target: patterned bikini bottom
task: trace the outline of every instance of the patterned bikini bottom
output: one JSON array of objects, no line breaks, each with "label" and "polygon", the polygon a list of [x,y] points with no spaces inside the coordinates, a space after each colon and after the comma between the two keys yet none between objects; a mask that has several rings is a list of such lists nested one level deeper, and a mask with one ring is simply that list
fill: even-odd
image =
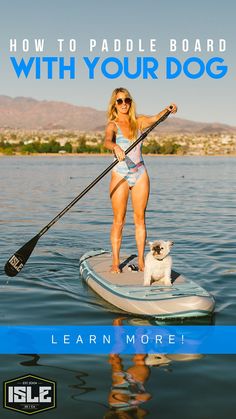
[{"label": "patterned bikini bottom", "polygon": [[126,179],[130,187],[133,187],[144,172],[146,172],[146,168],[143,161],[141,161],[137,164],[133,162],[130,158],[126,156],[125,160],[120,162],[114,167],[113,171],[114,171],[119,174],[122,178]]}]

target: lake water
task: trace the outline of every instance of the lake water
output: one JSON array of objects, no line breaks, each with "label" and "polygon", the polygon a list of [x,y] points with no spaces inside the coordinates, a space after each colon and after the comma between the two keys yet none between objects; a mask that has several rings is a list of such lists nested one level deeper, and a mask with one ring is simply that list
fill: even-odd
[{"label": "lake water", "polygon": [[[111,163],[111,157],[62,156],[54,157],[0,157],[1,205],[1,292],[0,325],[111,325],[121,314],[109,310],[104,304],[81,280],[78,268],[78,262],[81,255],[92,248],[110,248],[109,237],[112,215],[108,194],[109,174],[41,238],[34,252],[21,274],[9,280],[3,273],[3,267],[9,256],[30,239]],[[0,360],[2,381],[28,374],[38,375],[57,381],[58,399],[57,408],[40,414],[46,418],[94,419],[105,418],[141,418],[222,419],[235,417],[236,355],[174,356],[160,355],[154,359],[127,355],[119,357],[88,355],[1,355]],[[159,238],[174,240],[175,244],[172,251],[174,269],[194,280],[213,294],[216,300],[216,311],[214,321],[216,325],[236,325],[235,201],[236,185],[236,158],[214,157],[145,157],[151,181],[151,191],[147,215],[148,240]],[[125,390],[115,397],[117,405],[111,403],[112,374],[116,369],[128,372],[134,376],[142,375],[145,389],[134,389],[132,398]],[[129,252],[136,252],[131,207],[129,203],[122,248]],[[0,418],[22,417],[21,413],[9,411],[0,407]],[[122,315],[127,323],[134,324],[137,319]],[[132,408],[123,410],[132,401]]]}]

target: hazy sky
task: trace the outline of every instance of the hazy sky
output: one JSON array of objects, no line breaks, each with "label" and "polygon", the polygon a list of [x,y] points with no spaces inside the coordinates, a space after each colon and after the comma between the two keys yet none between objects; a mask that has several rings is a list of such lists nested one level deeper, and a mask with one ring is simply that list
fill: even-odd
[{"label": "hazy sky", "polygon": [[[0,0],[1,11],[0,18],[1,35],[0,40],[0,94],[12,96],[24,96],[39,99],[63,101],[82,106],[88,106],[102,110],[106,110],[112,89],[119,86],[127,87],[131,92],[137,104],[138,113],[152,114],[156,113],[172,101],[179,105],[179,117],[197,121],[218,122],[236,125],[235,118],[234,94],[236,85],[235,22],[236,8],[234,0],[200,0],[196,1],[184,0],[175,1],[151,0],[120,0],[114,1],[100,0]],[[101,73],[99,63],[95,79],[90,81],[86,67],[82,60],[83,56],[95,57],[99,55],[101,61],[110,56],[114,56],[122,60],[124,56],[129,56],[133,65],[137,56],[154,56],[159,62],[158,79],[131,79],[121,76],[117,79],[107,79]],[[27,79],[17,78],[10,60],[10,56],[27,59],[31,56],[63,56],[67,59],[74,55],[78,61],[76,79],[71,81],[67,76],[64,80],[59,80],[57,75],[53,80],[48,80],[42,69],[42,79],[36,80],[33,74]],[[224,63],[228,66],[228,74],[220,79],[213,79],[206,75],[198,79],[191,79],[182,74],[177,79],[167,80],[164,73],[166,56],[176,56],[182,62],[195,54],[205,63],[212,57],[218,56],[224,59]],[[132,39],[136,48],[138,39],[142,39],[146,52],[126,52],[124,43],[127,38]],[[45,42],[44,52],[35,53],[33,42],[35,38],[44,38]],[[13,54],[9,50],[9,38],[17,39],[18,52]],[[120,39],[123,47],[120,53],[112,51],[113,39]],[[181,39],[188,39],[191,47],[190,52],[181,52]],[[77,52],[71,52],[67,48],[69,39],[77,39]],[[157,52],[149,52],[148,41],[152,38],[157,39]],[[215,52],[205,52],[207,39],[214,39]],[[30,53],[22,52],[22,39],[30,39]],[[169,51],[169,40],[172,38],[176,39],[178,48],[176,53]],[[218,40],[221,38],[226,39],[226,52],[218,52]],[[89,53],[89,40],[92,38],[96,39],[98,47],[93,53]],[[195,39],[200,39],[203,52],[194,53],[193,49]],[[107,39],[110,52],[101,52],[101,43],[102,39]],[[58,52],[57,38],[65,39],[63,52]]]}]

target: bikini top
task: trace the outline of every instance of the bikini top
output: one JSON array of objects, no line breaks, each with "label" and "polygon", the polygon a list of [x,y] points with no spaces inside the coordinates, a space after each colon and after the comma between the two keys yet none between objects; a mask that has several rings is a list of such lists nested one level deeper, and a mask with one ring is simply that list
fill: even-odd
[{"label": "bikini top", "polygon": [[[117,127],[116,142],[116,144],[120,146],[125,152],[128,148],[136,139],[132,140],[129,139],[123,136],[123,134],[118,124],[114,121]],[[143,141],[140,141],[129,153],[129,159],[136,164],[143,162],[142,151],[142,147]]]}]

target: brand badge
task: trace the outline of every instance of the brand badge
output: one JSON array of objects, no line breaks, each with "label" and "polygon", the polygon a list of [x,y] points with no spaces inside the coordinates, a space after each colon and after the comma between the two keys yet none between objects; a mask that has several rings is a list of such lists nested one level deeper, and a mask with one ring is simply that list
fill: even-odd
[{"label": "brand badge", "polygon": [[48,379],[36,376],[30,375],[26,375],[13,379],[4,382],[4,408],[13,410],[30,415],[51,409],[56,408],[56,382]]}]

